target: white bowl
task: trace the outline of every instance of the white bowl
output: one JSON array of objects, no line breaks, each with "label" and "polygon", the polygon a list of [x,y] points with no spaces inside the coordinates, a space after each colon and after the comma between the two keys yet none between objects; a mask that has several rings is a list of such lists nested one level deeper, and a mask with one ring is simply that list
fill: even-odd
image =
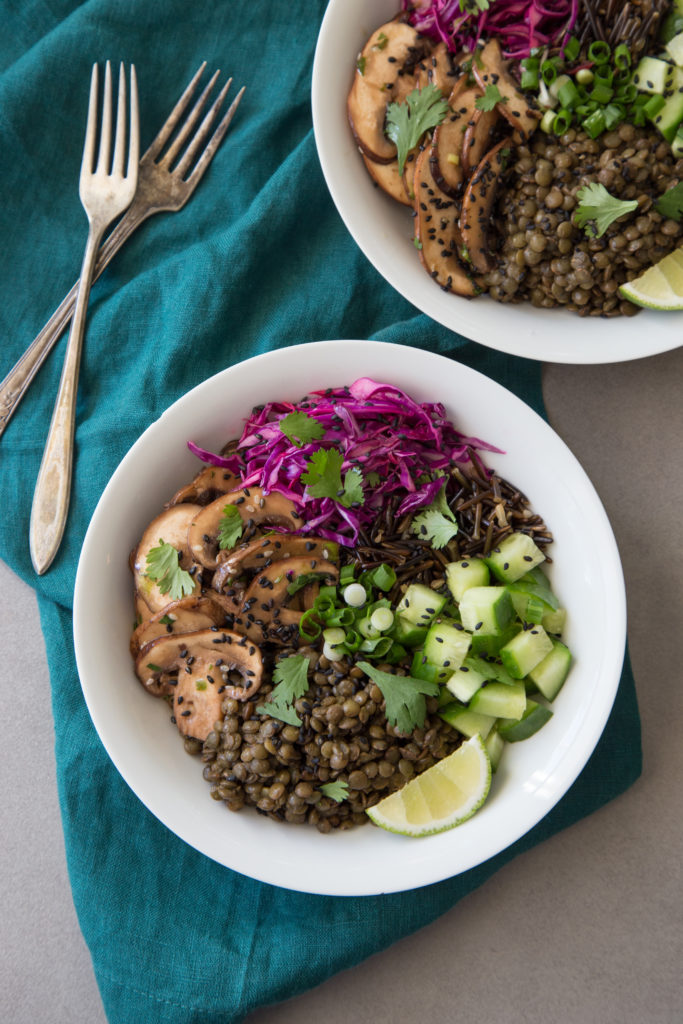
[{"label": "white bowl", "polygon": [[[211,858],[246,875],[287,888],[332,895],[374,894],[415,888],[460,873],[504,850],[548,813],[580,773],[603,730],[616,693],[625,646],[625,600],[623,578],[615,540],[599,499],[576,459],[550,427],[517,397],[486,377],[454,361],[416,349],[371,341],[328,341],[268,352],[216,374],[177,401],[143,434],[121,462],[101,497],[85,537],[75,585],[74,628],[78,669],[89,712],[104,745],[123,778],[154,815],[182,839]],[[188,757],[164,702],[150,696],[135,678],[128,647],[133,611],[128,556],[147,525],[173,493],[193,476],[199,464],[186,448],[188,438],[213,451],[241,431],[243,419],[254,405],[275,399],[297,399],[310,389],[349,383],[361,375],[396,384],[420,401],[441,400],[459,429],[507,450],[507,454],[487,457],[487,462],[526,493],[554,533],[551,574],[554,587],[569,612],[567,639],[576,663],[555,702],[553,719],[530,740],[508,746],[482,811],[457,829],[428,839],[412,840],[387,833],[370,824],[340,834],[320,835],[314,827],[282,825],[247,809],[235,815],[212,799],[199,760]]]},{"label": "white bowl", "polygon": [[678,347],[683,337],[683,313],[660,313],[643,310],[636,317],[585,318],[561,309],[539,310],[528,304],[502,305],[485,296],[471,300],[443,292],[424,270],[413,244],[414,228],[410,210],[397,204],[373,185],[360,157],[350,131],[346,113],[346,99],[353,78],[356,56],[374,29],[391,18],[401,6],[399,0],[330,0],[320,31],[313,68],[312,91],[313,124],[320,162],[331,196],[349,232],[372,265],[408,301],[445,327],[494,349],[547,362],[570,363],[610,363],[648,356]]}]

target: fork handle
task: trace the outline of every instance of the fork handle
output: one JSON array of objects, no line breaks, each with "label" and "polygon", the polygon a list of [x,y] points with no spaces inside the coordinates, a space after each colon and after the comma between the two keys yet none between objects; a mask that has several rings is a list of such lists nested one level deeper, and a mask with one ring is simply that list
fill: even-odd
[{"label": "fork handle", "polygon": [[[60,305],[5,378],[0,384],[0,438],[30,384],[50,352],[61,336],[73,314],[80,281],[76,281]],[[97,255],[92,281],[97,279],[121,247],[141,223],[156,210],[143,207],[134,200],[132,205],[103,243]]]},{"label": "fork handle", "polygon": [[36,571],[40,576],[49,568],[59,548],[64,532],[69,507],[75,430],[75,413],[79,370],[88,301],[98,250],[104,227],[91,222],[76,297],[75,307],[56,401],[34,493],[29,532],[31,558]]}]

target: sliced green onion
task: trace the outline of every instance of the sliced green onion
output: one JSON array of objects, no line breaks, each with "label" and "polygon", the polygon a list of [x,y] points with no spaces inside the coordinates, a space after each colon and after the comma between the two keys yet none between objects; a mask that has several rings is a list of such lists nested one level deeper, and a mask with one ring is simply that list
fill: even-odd
[{"label": "sliced green onion", "polygon": [[394,620],[394,615],[390,608],[381,607],[375,610],[372,614],[370,618],[371,625],[373,626],[381,632],[388,630],[392,627]]},{"label": "sliced green onion", "polygon": [[391,648],[394,642],[390,637],[384,635],[377,638],[364,640],[359,649],[363,652],[370,654],[380,658],[384,657]]},{"label": "sliced green onion", "polygon": [[602,65],[595,68],[594,74],[596,82],[601,82],[607,85],[611,85],[613,78],[613,72],[609,65]]},{"label": "sliced green onion", "polygon": [[355,622],[356,616],[353,608],[349,607],[335,609],[326,615],[324,618],[326,626],[336,627],[349,626]]},{"label": "sliced green onion", "polygon": [[635,127],[641,127],[645,125],[647,119],[643,107],[636,107],[633,111],[630,118],[631,121]]},{"label": "sliced green onion", "polygon": [[568,75],[562,74],[555,79],[549,87],[549,92],[552,97],[559,98],[559,89],[565,84],[571,80]]},{"label": "sliced green onion", "polygon": [[625,110],[618,105],[610,103],[604,108],[604,112],[606,128],[609,130],[625,119]]},{"label": "sliced green onion", "polygon": [[557,97],[560,103],[563,108],[572,108],[578,105],[580,101],[580,95],[574,83],[569,78],[559,89],[557,93]]},{"label": "sliced green onion", "polygon": [[571,111],[562,108],[555,116],[552,128],[554,134],[558,136],[562,135],[570,128],[572,121],[572,115]]},{"label": "sliced green onion", "polygon": [[595,40],[590,45],[588,49],[588,59],[597,65],[605,64],[609,61],[611,54],[611,48],[606,42],[599,40]]},{"label": "sliced green onion", "polygon": [[367,639],[372,639],[376,638],[380,635],[380,631],[372,624],[371,619],[366,617],[362,619],[356,624],[358,632]]},{"label": "sliced green onion", "polygon": [[547,134],[552,134],[555,117],[555,110],[549,109],[544,114],[541,120],[540,125],[541,130]]},{"label": "sliced green onion", "polygon": [[318,639],[321,634],[321,626],[316,617],[316,613],[315,609],[308,609],[302,616],[299,622],[299,634],[306,640],[312,642]]},{"label": "sliced green onion", "polygon": [[396,582],[396,573],[389,565],[382,563],[374,569],[363,574],[363,578],[372,586],[385,592],[390,590]]},{"label": "sliced green onion", "polygon": [[363,606],[367,599],[367,593],[365,588],[362,584],[354,582],[345,587],[343,591],[343,596],[346,603],[352,607],[358,608]]},{"label": "sliced green onion", "polygon": [[643,108],[645,114],[650,120],[654,119],[664,106],[666,102],[663,96],[659,95],[653,95],[649,97],[648,101]]},{"label": "sliced green onion", "polygon": [[606,105],[612,98],[614,94],[614,90],[609,86],[601,82],[596,79],[594,86],[590,94],[591,99],[602,105]]},{"label": "sliced green onion", "polygon": [[602,109],[596,110],[583,120],[582,126],[588,135],[593,139],[597,138],[605,129],[606,125],[604,113]]},{"label": "sliced green onion", "polygon": [[614,85],[620,85],[628,83],[631,81],[632,74],[629,68],[617,68],[614,72],[612,81]]},{"label": "sliced green onion", "polygon": [[[629,83],[621,87],[617,91],[615,95],[616,100],[627,104],[634,103],[638,95],[639,95],[636,87],[633,83]],[[649,94],[642,94],[647,96]]]},{"label": "sliced green onion", "polygon": [[631,66],[631,56],[629,48],[626,44],[619,44],[616,48],[613,55],[613,62],[617,68],[626,69]]},{"label": "sliced green onion", "polygon": [[342,587],[354,581],[355,577],[355,565],[351,564],[352,565],[345,565],[341,568],[339,576],[339,585]]},{"label": "sliced green onion", "polygon": [[359,649],[364,639],[363,635],[358,631],[354,629],[350,629],[346,631],[346,637],[343,646],[349,652],[353,652]]},{"label": "sliced green onion", "polygon": [[538,88],[539,80],[539,75],[537,70],[523,69],[521,75],[520,86],[523,91],[531,90],[535,90]]},{"label": "sliced green onion", "polygon": [[594,79],[594,74],[592,70],[588,68],[581,68],[575,73],[575,81],[581,85],[587,85],[592,83]]},{"label": "sliced green onion", "polygon": [[533,55],[528,57],[521,60],[520,63],[521,68],[524,70],[538,71],[540,66],[540,61],[538,57]]},{"label": "sliced green onion", "polygon": [[344,643],[346,639],[346,632],[340,628],[326,628],[323,632],[324,641],[331,646],[337,647]]},{"label": "sliced green onion", "polygon": [[557,78],[558,74],[557,62],[554,57],[543,62],[541,66],[541,77],[548,87]]},{"label": "sliced green onion", "polygon": [[313,610],[322,618],[324,619],[327,615],[335,610],[336,606],[334,598],[330,595],[324,595],[319,593],[314,602]]},{"label": "sliced green onion", "polygon": [[574,61],[578,56],[580,52],[580,43],[577,37],[572,36],[565,45],[564,50],[564,60],[570,63]]}]

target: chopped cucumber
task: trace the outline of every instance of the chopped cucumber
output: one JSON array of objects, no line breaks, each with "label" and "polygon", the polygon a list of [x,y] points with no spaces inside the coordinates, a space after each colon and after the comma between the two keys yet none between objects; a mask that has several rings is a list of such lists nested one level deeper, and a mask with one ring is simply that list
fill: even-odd
[{"label": "chopped cucumber", "polygon": [[463,626],[472,633],[491,634],[500,634],[514,619],[514,609],[510,595],[505,588],[493,586],[484,586],[480,587],[472,587],[466,590],[460,603],[460,612]]},{"label": "chopped cucumber", "polygon": [[552,717],[553,712],[545,706],[527,698],[526,708],[520,720],[498,723],[497,728],[501,737],[508,742],[515,742],[527,739],[540,729]]},{"label": "chopped cucumber", "polygon": [[552,590],[547,577],[540,567],[536,567],[514,583],[508,584],[506,588],[511,594],[521,594],[535,597],[544,602],[551,609],[559,608],[559,602]]},{"label": "chopped cucumber", "polygon": [[431,622],[444,606],[447,600],[446,596],[439,594],[429,587],[415,583],[409,585],[403,597],[397,607],[397,613],[409,622],[415,625],[425,625]]},{"label": "chopped cucumber", "polygon": [[473,696],[481,687],[486,682],[489,677],[476,669],[469,666],[465,663],[458,668],[446,681],[446,687],[454,697],[466,704],[470,701]]},{"label": "chopped cucumber", "polygon": [[522,533],[512,533],[503,540],[483,559],[496,577],[505,583],[514,583],[532,569],[545,560],[545,556],[529,535]]},{"label": "chopped cucumber", "polygon": [[443,681],[441,674],[443,670],[429,662],[422,649],[414,652],[410,673],[413,678],[435,683]]},{"label": "chopped cucumber", "polygon": [[469,738],[479,733],[483,741],[486,739],[496,721],[495,716],[476,713],[455,703],[444,708],[440,713],[440,717],[454,728]]},{"label": "chopped cucumber", "polygon": [[499,652],[503,665],[514,679],[522,679],[549,654],[553,647],[553,642],[548,636],[542,626],[538,625],[530,629],[523,630],[510,640]]},{"label": "chopped cucumber", "polygon": [[484,741],[490,760],[492,771],[496,771],[501,758],[505,743],[496,726],[494,726]]},{"label": "chopped cucumber", "polygon": [[394,621],[394,635],[396,640],[408,647],[413,648],[422,645],[427,634],[428,630],[427,626],[416,625],[404,616],[404,614],[396,614]]},{"label": "chopped cucumber", "polygon": [[468,652],[471,640],[470,634],[461,626],[439,621],[431,626],[425,639],[423,652],[429,662],[438,667],[441,671],[439,678],[445,680],[462,664]]},{"label": "chopped cucumber", "polygon": [[677,158],[683,157],[683,124],[679,124],[674,138],[671,145],[673,155]]},{"label": "chopped cucumber", "polygon": [[450,591],[456,601],[460,602],[465,591],[471,587],[488,585],[490,579],[489,568],[481,558],[472,558],[450,563],[445,568],[446,580]]},{"label": "chopped cucumber", "polygon": [[559,608],[556,610],[550,611],[546,611],[541,620],[541,624],[547,632],[558,636],[562,634],[566,623],[566,609]]},{"label": "chopped cucumber", "polygon": [[651,57],[642,57],[634,73],[632,81],[639,91],[661,96],[670,86],[673,75],[673,66],[666,61]]},{"label": "chopped cucumber", "polygon": [[480,714],[491,715],[497,718],[512,719],[519,720],[524,713],[527,702],[526,690],[523,681],[512,685],[495,682],[489,682],[475,693],[468,706],[468,710]]},{"label": "chopped cucumber", "polygon": [[526,593],[515,592],[511,592],[511,598],[517,615],[522,622],[541,624],[545,613],[550,610],[546,604],[541,600],[533,595]]},{"label": "chopped cucumber", "polygon": [[673,142],[679,125],[683,119],[683,93],[676,91],[666,99],[663,108],[654,116],[653,123],[668,142]]},{"label": "chopped cucumber", "polygon": [[528,678],[534,683],[538,690],[547,700],[552,701],[559,692],[567,677],[571,664],[572,657],[568,648],[559,641],[552,641],[552,649],[528,674]]},{"label": "chopped cucumber", "polygon": [[501,648],[520,631],[522,627],[519,622],[508,627],[499,634],[495,635],[482,635],[479,633],[473,635],[471,645],[471,653],[475,656],[481,655],[492,656],[498,655]]},{"label": "chopped cucumber", "polygon": [[665,48],[676,66],[683,67],[683,32],[680,32],[668,41]]}]

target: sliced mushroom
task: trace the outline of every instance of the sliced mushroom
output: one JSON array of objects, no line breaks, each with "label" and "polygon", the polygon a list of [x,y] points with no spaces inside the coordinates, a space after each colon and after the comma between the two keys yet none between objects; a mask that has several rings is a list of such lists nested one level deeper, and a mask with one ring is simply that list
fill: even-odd
[{"label": "sliced mushroom", "polygon": [[195,560],[210,569],[215,569],[218,564],[219,543],[218,539],[221,521],[225,508],[230,505],[237,508],[244,524],[275,526],[291,531],[300,524],[293,502],[276,492],[265,495],[261,488],[251,487],[232,492],[217,499],[196,514],[189,527],[187,537],[190,552]]},{"label": "sliced mushroom", "polygon": [[265,536],[260,536],[238,547],[219,554],[219,566],[214,575],[213,588],[221,591],[227,582],[247,570],[262,569],[277,561],[294,557],[310,558],[320,558],[327,561],[337,561],[339,554],[339,547],[337,543],[315,536],[302,536],[289,533],[272,533]]},{"label": "sliced mushroom", "polygon": [[188,503],[173,506],[165,510],[149,524],[131,558],[136,594],[142,600],[137,602],[139,612],[147,608],[147,615],[143,614],[143,618],[148,618],[165,607],[169,602],[169,594],[161,591],[158,585],[147,576],[147,556],[152,549],[164,541],[178,550],[180,567],[194,576],[194,587],[193,594],[199,594],[201,583],[201,572],[199,567],[194,564],[188,545],[188,530],[191,523],[202,509],[196,504]]},{"label": "sliced mushroom", "polygon": [[511,141],[509,137],[500,141],[482,160],[477,167],[468,184],[463,201],[460,225],[463,245],[474,268],[483,273],[491,269],[491,261],[489,255],[488,233],[497,186],[506,163],[506,158],[510,151]]},{"label": "sliced mushroom", "polygon": [[491,149],[493,142],[492,138],[494,130],[500,119],[497,108],[490,111],[476,110],[467,127],[463,141],[462,156],[462,167],[465,175],[469,175],[474,168],[478,165],[485,153]]},{"label": "sliced mushroom", "polygon": [[458,222],[460,210],[459,204],[440,190],[434,180],[430,169],[429,150],[425,149],[418,159],[415,180],[416,238],[420,246],[419,251],[421,261],[434,280],[445,290],[469,297],[477,295],[477,286],[470,273],[461,263],[458,256],[460,241]]},{"label": "sliced mushroom", "polygon": [[396,158],[396,147],[387,137],[384,130],[387,104],[394,101],[400,102],[415,85],[414,75],[407,74],[431,45],[404,21],[394,20],[382,26],[374,32],[359,55],[357,69],[347,103],[347,113],[354,137],[363,154],[378,163],[388,163]]},{"label": "sliced mushroom", "polygon": [[404,205],[412,206],[412,201],[406,191],[404,180],[398,170],[398,163],[397,158],[388,163],[378,163],[369,159],[363,152],[362,158],[368,172],[377,185],[393,199]]},{"label": "sliced mushroom", "polygon": [[326,560],[308,557],[293,557],[275,562],[256,575],[246,590],[242,607],[233,625],[258,643],[265,640],[287,643],[293,630],[280,627],[297,627],[303,612],[285,607],[288,597],[288,587],[300,576],[315,573],[330,581],[338,580],[338,566]]},{"label": "sliced mushroom", "polygon": [[454,55],[448,48],[444,42],[440,41],[434,48],[432,52],[421,59],[415,67],[416,86],[421,89],[431,83],[442,91],[443,96],[448,97],[454,85],[458,73],[454,67],[455,62]]},{"label": "sliced mushroom", "polygon": [[224,608],[210,597],[192,596],[171,602],[138,626],[131,635],[130,646],[132,655],[135,659],[144,645],[161,636],[177,635],[224,624],[226,615]]},{"label": "sliced mushroom", "polygon": [[417,158],[424,147],[411,150],[407,155],[402,176],[405,191],[409,198],[412,206],[414,203],[415,196],[414,187],[415,170],[417,163]]},{"label": "sliced mushroom", "polygon": [[501,96],[501,100],[497,105],[498,112],[510,123],[514,131],[513,142],[519,143],[527,139],[537,127],[541,118],[541,113],[520,90],[509,72],[498,41],[494,38],[488,41],[472,62],[472,72],[477,82],[484,92],[489,85],[496,86]]},{"label": "sliced mushroom", "polygon": [[[258,691],[262,681],[263,665],[259,647],[243,635],[229,630],[205,629],[182,635],[161,637],[145,645],[136,659],[136,672],[144,687],[154,694],[173,692],[176,723],[182,735],[204,740],[213,728],[214,722],[222,718],[222,702],[225,697],[245,701]],[[242,685],[236,685],[229,677],[235,671],[242,679]]]},{"label": "sliced mushroom", "polygon": [[235,474],[226,469],[210,465],[206,465],[194,478],[191,483],[180,489],[168,502],[167,506],[190,502],[203,506],[208,504],[219,496],[232,490],[240,485],[240,480]]},{"label": "sliced mushroom", "polygon": [[476,101],[482,94],[478,86],[468,85],[468,75],[462,75],[455,84],[449,97],[450,112],[434,131],[430,156],[432,176],[441,190],[455,199],[461,195],[465,176],[463,149],[467,130],[473,123],[477,112]]}]

